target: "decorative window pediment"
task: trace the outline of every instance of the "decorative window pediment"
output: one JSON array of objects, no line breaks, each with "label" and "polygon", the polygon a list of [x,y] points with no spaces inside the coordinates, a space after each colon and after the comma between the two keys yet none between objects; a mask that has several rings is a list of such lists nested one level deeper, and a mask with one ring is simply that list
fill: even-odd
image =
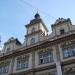
[{"label": "decorative window pediment", "polygon": [[61,46],[63,48],[70,47],[71,46],[75,46],[75,40],[73,41],[74,40],[70,41],[67,41],[62,43]]},{"label": "decorative window pediment", "polygon": [[63,48],[67,47],[71,45],[71,42],[69,41],[62,43],[61,46]]}]

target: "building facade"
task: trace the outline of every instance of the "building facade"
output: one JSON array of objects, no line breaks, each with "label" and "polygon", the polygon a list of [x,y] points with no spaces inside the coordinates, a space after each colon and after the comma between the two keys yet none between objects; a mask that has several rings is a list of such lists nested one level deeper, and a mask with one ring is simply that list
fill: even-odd
[{"label": "building facade", "polygon": [[75,75],[75,26],[74,26],[69,18],[68,19],[60,18],[56,20],[54,24],[51,25],[52,31],[52,33],[48,35],[48,30],[42,19],[41,19],[39,14],[37,14],[39,13],[35,14],[34,19],[31,20],[29,24],[25,25],[26,29],[27,27],[27,32],[25,36],[25,40],[23,44],[16,38],[11,37],[8,41],[4,43],[4,45],[3,49],[0,53],[0,75]]}]

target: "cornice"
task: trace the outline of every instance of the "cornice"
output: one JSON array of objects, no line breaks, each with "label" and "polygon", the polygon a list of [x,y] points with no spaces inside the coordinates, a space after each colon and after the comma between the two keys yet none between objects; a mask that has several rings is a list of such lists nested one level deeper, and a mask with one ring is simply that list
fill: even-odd
[{"label": "cornice", "polygon": [[34,71],[37,72],[50,69],[55,69],[56,68],[56,64],[54,63],[51,65],[50,65],[42,67],[35,68]]},{"label": "cornice", "polygon": [[57,23],[51,25],[51,27],[53,27],[58,25],[62,25],[64,23],[70,23],[72,26],[71,20],[69,18],[63,21],[61,21]]},{"label": "cornice", "polygon": [[41,42],[35,44],[31,46],[24,46],[21,48],[13,51],[13,52],[6,54],[5,54],[1,56],[0,55],[0,60],[3,60],[9,58],[15,57],[22,54],[29,53],[33,51],[34,51],[47,48],[47,47],[52,46],[56,44],[59,44],[65,41],[69,41],[70,40],[75,39],[75,32],[72,32],[72,33],[60,36],[53,37],[52,39],[47,39],[43,41],[39,41]]},{"label": "cornice", "polygon": [[26,35],[24,36],[26,37],[37,34],[38,33],[43,31],[39,30],[34,32],[33,32]]},{"label": "cornice", "polygon": [[47,70],[51,69],[55,69],[56,67],[56,65],[54,63],[53,65],[43,66],[45,67],[40,67],[36,68],[23,71],[14,73],[12,73],[12,75],[16,75],[19,74],[17,75],[23,74],[21,75],[25,74],[29,74],[33,72],[35,73],[36,72]]},{"label": "cornice", "polygon": [[[69,59],[71,60],[62,61],[61,64],[63,66],[73,64],[75,64],[75,59]],[[65,59],[64,58],[64,60],[65,60]]]},{"label": "cornice", "polygon": [[48,30],[42,19],[35,19],[31,20],[29,24],[25,25],[26,28],[27,26],[27,28],[34,25],[38,23],[42,23],[42,24],[45,28],[47,31],[48,33]]}]

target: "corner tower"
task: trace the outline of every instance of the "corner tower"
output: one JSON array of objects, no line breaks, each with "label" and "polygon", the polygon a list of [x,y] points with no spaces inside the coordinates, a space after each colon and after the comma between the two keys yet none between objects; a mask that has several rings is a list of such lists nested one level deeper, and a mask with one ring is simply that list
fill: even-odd
[{"label": "corner tower", "polygon": [[29,24],[26,25],[27,31],[26,36],[25,34],[26,40],[26,45],[30,45],[40,42],[38,41],[42,41],[43,37],[48,35],[48,30],[46,26],[40,17],[40,16],[37,12],[34,17],[35,18],[31,20]]}]

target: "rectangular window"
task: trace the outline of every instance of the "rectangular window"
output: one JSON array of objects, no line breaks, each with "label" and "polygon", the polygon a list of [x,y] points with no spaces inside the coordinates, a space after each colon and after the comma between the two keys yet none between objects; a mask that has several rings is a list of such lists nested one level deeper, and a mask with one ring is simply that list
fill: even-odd
[{"label": "rectangular window", "polygon": [[40,64],[44,64],[49,63],[53,61],[53,55],[52,51],[47,51],[45,52],[39,52],[39,62]]},{"label": "rectangular window", "polygon": [[17,59],[17,70],[22,69],[28,68],[29,64],[29,58],[28,57],[24,57],[24,58]]},{"label": "rectangular window", "polygon": [[64,34],[65,33],[64,29],[61,29],[60,32],[60,34]]},{"label": "rectangular window", "polygon": [[63,57],[65,58],[75,56],[75,48],[73,47],[69,48],[67,48],[63,50]]}]

